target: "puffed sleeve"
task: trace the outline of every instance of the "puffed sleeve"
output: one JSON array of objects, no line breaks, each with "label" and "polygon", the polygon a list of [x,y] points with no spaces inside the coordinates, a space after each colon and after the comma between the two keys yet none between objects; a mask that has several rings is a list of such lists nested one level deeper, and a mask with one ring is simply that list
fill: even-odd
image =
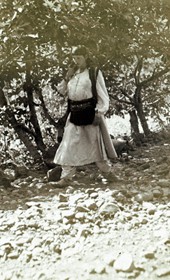
[{"label": "puffed sleeve", "polygon": [[57,89],[61,95],[66,95],[67,93],[67,83],[64,79],[57,85]]},{"label": "puffed sleeve", "polygon": [[96,86],[97,91],[98,95],[98,101],[96,106],[96,110],[97,109],[99,113],[104,114],[108,111],[109,107],[109,97],[106,87],[103,75],[101,71],[99,70],[97,77]]}]

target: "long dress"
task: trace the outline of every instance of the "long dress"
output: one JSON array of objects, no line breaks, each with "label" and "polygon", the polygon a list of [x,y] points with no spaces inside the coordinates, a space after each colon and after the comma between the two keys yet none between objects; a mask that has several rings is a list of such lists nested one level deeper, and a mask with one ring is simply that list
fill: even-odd
[{"label": "long dress", "polygon": [[[109,107],[109,98],[105,84],[103,76],[101,71],[99,71],[97,76],[96,87],[98,95],[98,99],[96,107],[99,113],[102,117],[102,122],[105,132],[102,136],[102,130],[101,126],[92,124],[84,126],[77,126],[70,122],[70,115],[68,116],[64,130],[63,138],[57,151],[54,158],[54,163],[64,166],[80,166],[88,164],[95,162],[107,161],[109,156],[106,147],[108,140],[104,141],[105,136],[107,137],[109,134],[104,119],[104,115],[107,111]],[[77,101],[90,98],[92,97],[91,82],[88,69],[86,69],[80,73],[77,72],[70,80],[67,85],[67,90],[68,98],[72,100]],[[111,145],[112,158],[116,158],[117,156],[114,148],[112,144]],[[66,85],[62,82],[59,88],[62,91]]]}]

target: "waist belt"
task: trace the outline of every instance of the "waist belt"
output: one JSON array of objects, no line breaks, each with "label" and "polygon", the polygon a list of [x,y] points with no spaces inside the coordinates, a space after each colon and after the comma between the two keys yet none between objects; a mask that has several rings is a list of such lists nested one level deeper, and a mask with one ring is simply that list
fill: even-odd
[{"label": "waist belt", "polygon": [[71,112],[79,111],[89,108],[89,107],[94,108],[95,108],[96,103],[94,98],[88,98],[90,99],[85,99],[78,101],[76,101],[68,99],[68,101],[69,107]]}]

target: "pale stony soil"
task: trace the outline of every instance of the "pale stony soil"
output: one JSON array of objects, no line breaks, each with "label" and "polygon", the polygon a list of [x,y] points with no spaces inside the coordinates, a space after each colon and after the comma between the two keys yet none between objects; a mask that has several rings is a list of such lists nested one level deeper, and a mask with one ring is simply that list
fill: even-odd
[{"label": "pale stony soil", "polygon": [[45,174],[29,171],[27,177],[14,180],[12,188],[0,186],[0,280],[14,280],[18,279],[31,280],[111,280],[131,279],[144,280],[170,279],[170,144],[170,140],[153,146],[149,145],[134,152],[134,157],[127,162],[119,161],[114,164],[116,174],[120,178],[120,182],[112,182],[101,176],[93,165],[84,168],[80,168],[72,183],[64,189],[57,189],[54,183],[48,183]]}]

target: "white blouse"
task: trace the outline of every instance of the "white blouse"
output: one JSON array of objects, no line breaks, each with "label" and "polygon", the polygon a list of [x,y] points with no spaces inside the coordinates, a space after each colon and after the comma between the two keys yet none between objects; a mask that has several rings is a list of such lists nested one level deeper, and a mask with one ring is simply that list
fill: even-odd
[{"label": "white blouse", "polygon": [[[64,80],[59,84],[57,88],[59,92],[63,95],[67,93],[69,98],[69,99],[77,101],[90,98],[92,97],[91,82],[90,78],[89,77],[89,73],[88,69],[85,69],[82,73],[76,72],[74,75],[67,84]],[[98,95],[98,99],[96,107],[96,108],[100,114],[105,114],[109,108],[109,98],[104,79],[101,71],[99,70],[97,77],[96,83],[96,87]]]}]

